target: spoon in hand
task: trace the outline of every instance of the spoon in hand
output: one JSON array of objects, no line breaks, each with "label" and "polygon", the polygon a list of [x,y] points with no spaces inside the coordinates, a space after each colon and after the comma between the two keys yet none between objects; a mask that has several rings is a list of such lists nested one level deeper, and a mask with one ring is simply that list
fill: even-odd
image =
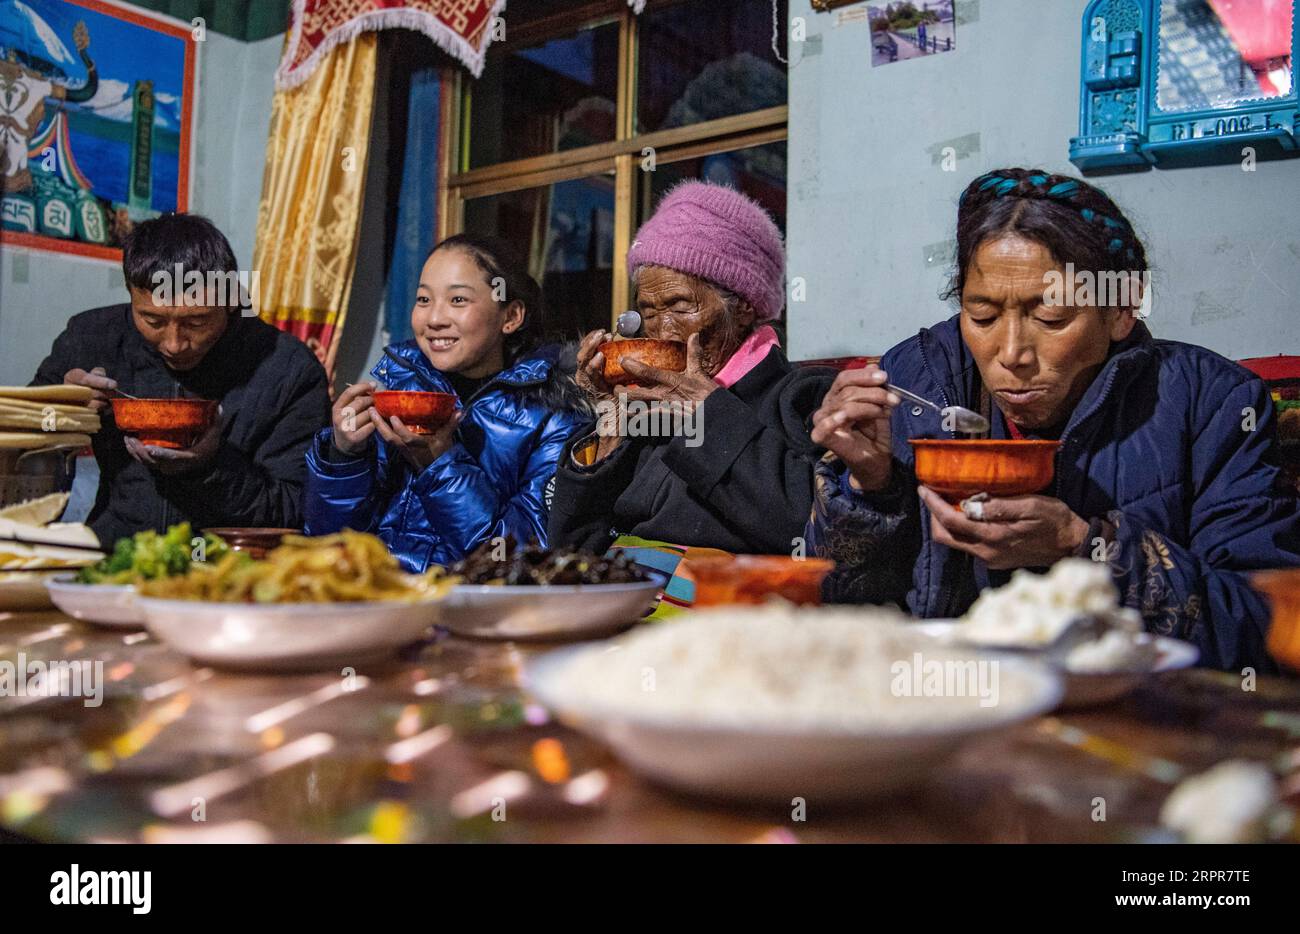
[{"label": "spoon in hand", "polygon": [[990,428],[988,420],[976,412],[960,406],[942,407],[924,398],[888,382],[885,388],[912,402],[929,408],[945,416],[951,415],[953,429],[957,432],[965,434],[987,434]]}]

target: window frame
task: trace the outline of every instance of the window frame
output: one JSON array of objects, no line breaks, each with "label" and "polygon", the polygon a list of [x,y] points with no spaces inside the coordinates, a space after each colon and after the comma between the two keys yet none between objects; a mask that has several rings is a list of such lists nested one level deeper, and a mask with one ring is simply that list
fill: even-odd
[{"label": "window frame", "polygon": [[[625,0],[594,0],[573,9],[534,20],[508,24],[505,47],[569,35],[581,29],[617,22],[619,26],[616,132],[613,141],[471,169],[469,165],[469,122],[464,116],[472,107],[473,80],[458,68],[444,71],[439,184],[438,239],[464,231],[465,201],[610,172],[615,180],[614,257],[610,327],[620,313],[631,306],[632,291],[624,260],[640,221],[636,215],[639,166],[647,147],[653,148],[656,166],[783,141],[788,138],[788,104],[681,127],[636,134],[638,18]],[[649,0],[648,10],[672,6],[685,0]]]}]

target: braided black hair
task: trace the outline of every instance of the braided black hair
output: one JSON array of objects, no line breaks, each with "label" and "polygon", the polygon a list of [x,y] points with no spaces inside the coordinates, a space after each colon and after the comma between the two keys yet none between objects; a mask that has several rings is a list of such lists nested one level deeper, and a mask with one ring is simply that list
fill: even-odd
[{"label": "braided black hair", "polygon": [[1101,190],[1081,180],[1036,169],[1011,168],[992,171],[972,181],[960,198],[958,215],[956,267],[944,298],[960,300],[964,288],[968,269],[976,251],[986,240],[1014,233],[1043,244],[1061,266],[1072,262],[1077,269],[1099,274],[1109,272],[1145,273],[1148,269],[1146,250],[1132,225],[1112,199]]}]

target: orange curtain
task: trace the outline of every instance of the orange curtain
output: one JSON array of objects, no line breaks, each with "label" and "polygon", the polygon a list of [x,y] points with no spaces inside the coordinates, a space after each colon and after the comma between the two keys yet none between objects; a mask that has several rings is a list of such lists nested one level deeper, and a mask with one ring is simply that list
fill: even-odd
[{"label": "orange curtain", "polygon": [[376,34],[367,32],[332,49],[307,80],[292,89],[275,92],[258,220],[254,262],[258,283],[257,304],[261,318],[307,342],[331,374],[351,290],[362,208],[376,69]]}]

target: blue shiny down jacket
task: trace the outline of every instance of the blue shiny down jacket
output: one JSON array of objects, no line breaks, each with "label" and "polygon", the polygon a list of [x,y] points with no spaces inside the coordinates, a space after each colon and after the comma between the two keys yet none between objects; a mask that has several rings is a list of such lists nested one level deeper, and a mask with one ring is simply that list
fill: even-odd
[{"label": "blue shiny down jacket", "polygon": [[[307,454],[308,477],[303,502],[307,535],[324,535],[346,528],[377,534],[408,570],[421,571],[434,564],[450,564],[492,537],[512,535],[521,543],[535,540],[545,545],[550,485],[566,443],[574,434],[590,430],[592,420],[580,392],[558,364],[559,347],[545,347],[507,367],[461,406],[469,405],[451,449],[418,474],[377,435],[364,455],[350,459],[330,450],[332,428],[319,432]],[[389,346],[370,374],[383,386],[396,390],[455,392],[446,377],[429,363],[413,340]]]}]

